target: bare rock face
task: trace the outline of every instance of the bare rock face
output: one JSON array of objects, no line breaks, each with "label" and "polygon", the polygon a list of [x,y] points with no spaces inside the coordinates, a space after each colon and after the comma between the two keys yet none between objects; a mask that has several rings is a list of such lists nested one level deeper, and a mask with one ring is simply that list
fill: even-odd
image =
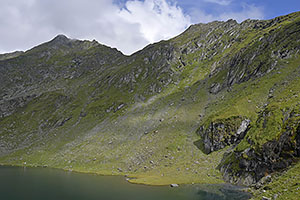
[{"label": "bare rock face", "polygon": [[239,143],[245,136],[249,127],[250,123],[250,120],[239,116],[235,116],[227,119],[222,119],[212,122],[207,126],[209,127],[202,126],[198,129],[197,133],[200,135],[201,139],[197,142],[196,143],[200,149],[202,149],[204,153],[208,154],[214,151],[216,151],[225,148],[226,146],[235,145]]},{"label": "bare rock face", "polygon": [[10,53],[0,54],[0,62],[2,60],[11,59],[19,56],[23,54],[25,52],[21,51],[17,51]]},{"label": "bare rock face", "polygon": [[24,96],[11,99],[5,100],[0,101],[0,118],[2,118],[6,116],[8,116],[14,112],[15,108],[19,107],[23,107],[24,106],[30,101],[36,97],[36,95],[27,95],[29,96]]},{"label": "bare rock face", "polygon": [[[280,136],[276,139],[271,139],[260,146],[258,145],[259,141],[255,141],[245,138],[248,142],[248,148],[239,151],[235,150],[225,155],[223,160],[219,166],[220,171],[222,172],[226,181],[246,185],[250,185],[258,183],[261,179],[271,173],[285,169],[294,163],[298,161],[300,156],[299,152],[300,146],[300,124],[299,126],[300,115],[299,110],[296,109],[284,114],[282,118],[281,131]],[[253,128],[260,129],[260,122],[263,122],[261,126],[266,126],[267,122],[273,119],[269,111],[266,110],[261,114]],[[262,131],[260,134],[264,134]]]},{"label": "bare rock face", "polygon": [[216,94],[222,89],[220,83],[215,83],[213,84],[212,84],[210,89],[210,93]]}]

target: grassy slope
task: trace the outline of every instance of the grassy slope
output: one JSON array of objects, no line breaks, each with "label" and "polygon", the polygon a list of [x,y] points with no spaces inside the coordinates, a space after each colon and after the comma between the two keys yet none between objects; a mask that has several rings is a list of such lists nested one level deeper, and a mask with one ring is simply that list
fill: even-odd
[{"label": "grassy slope", "polygon": [[300,186],[299,182],[300,178],[299,172],[300,168],[300,164],[298,163],[285,171],[281,173],[275,174],[271,183],[266,185],[266,186],[258,190],[253,190],[254,198],[252,199],[256,199],[258,200],[262,198],[262,196],[263,196],[270,198],[278,197],[276,199],[282,200],[295,199],[295,200],[299,198],[300,190]]},{"label": "grassy slope", "polygon": [[[272,104],[280,107],[293,106],[299,101],[299,58],[295,57],[281,61],[277,64],[277,68],[263,77],[252,79],[244,83],[234,85],[229,93],[224,90],[215,95],[209,93],[208,89],[212,83],[223,82],[227,73],[226,68],[208,79],[213,68],[221,67],[226,61],[245,47],[254,45],[254,41],[279,26],[283,27],[292,22],[284,21],[278,25],[260,30],[254,30],[250,28],[242,28],[232,35],[239,37],[237,42],[232,43],[230,48],[225,48],[231,39],[228,35],[230,31],[213,42],[206,49],[208,53],[204,58],[200,57],[202,50],[182,55],[182,59],[187,65],[181,68],[176,67],[181,63],[177,60],[170,66],[178,78],[159,93],[144,95],[146,100],[138,99],[133,93],[148,91],[149,84],[156,80],[149,78],[144,81],[138,79],[140,85],[133,87],[135,92],[129,94],[131,87],[127,85],[121,88],[111,87],[107,91],[103,82],[99,82],[100,78],[92,74],[90,80],[83,77],[66,81],[59,79],[57,83],[61,83],[65,86],[60,90],[46,92],[11,116],[1,119],[1,139],[11,146],[12,153],[0,157],[0,163],[4,164],[34,166],[48,166],[62,169],[103,174],[119,174],[134,177],[130,182],[157,185],[175,183],[222,183],[221,175],[216,169],[226,149],[207,155],[198,150],[193,143],[199,139],[195,132],[199,125],[208,121],[239,115],[250,117],[252,121],[257,120],[258,112],[263,109],[265,103]],[[201,29],[188,32],[170,41],[176,47],[178,56],[182,54],[186,44],[193,45],[193,41],[204,42],[205,38],[196,39],[201,36]],[[122,76],[136,66],[143,65],[144,58],[137,57],[131,64],[125,63],[121,71],[108,67],[104,73]],[[288,176],[292,176],[297,170],[297,165],[275,181],[280,183]],[[277,135],[256,135],[257,131],[251,137],[256,137],[258,142],[263,142]],[[126,102],[126,106],[116,112],[105,112],[111,106],[115,107]],[[269,90],[276,85],[276,89],[273,99],[268,98]],[[225,41],[218,46],[219,52],[215,56],[213,47],[219,41]],[[238,146],[241,150],[246,148],[247,144],[243,142]],[[214,31],[215,36],[225,29],[221,28]],[[69,119],[61,126],[55,126],[66,119]],[[86,116],[81,116],[82,112],[86,112]]]}]

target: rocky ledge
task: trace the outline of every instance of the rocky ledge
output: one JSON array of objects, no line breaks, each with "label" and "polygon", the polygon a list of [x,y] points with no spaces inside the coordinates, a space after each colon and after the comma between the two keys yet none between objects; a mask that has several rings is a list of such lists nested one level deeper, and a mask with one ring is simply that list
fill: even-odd
[{"label": "rocky ledge", "polygon": [[[283,113],[281,117],[278,118],[279,130],[277,137],[271,138],[273,137],[267,138],[265,142],[261,144],[250,137],[244,139],[247,140],[233,151],[224,155],[224,158],[218,168],[223,174],[225,180],[231,183],[246,185],[248,186],[256,184],[255,186],[259,187],[261,180],[274,172],[279,172],[285,169],[291,165],[299,161],[300,155],[300,108],[289,111],[281,112],[278,113]],[[259,134],[265,134],[259,129],[263,129],[271,120],[275,127],[274,118],[274,109],[271,113],[272,109],[268,108],[262,112],[250,131],[255,131]]]},{"label": "rocky ledge", "polygon": [[201,139],[195,142],[196,146],[200,149],[205,153],[208,154],[215,151],[225,148],[226,146],[235,145],[239,143],[245,136],[249,128],[250,120],[240,116],[235,116],[225,119],[220,119],[212,122],[207,125],[209,126],[201,125],[197,132]]}]

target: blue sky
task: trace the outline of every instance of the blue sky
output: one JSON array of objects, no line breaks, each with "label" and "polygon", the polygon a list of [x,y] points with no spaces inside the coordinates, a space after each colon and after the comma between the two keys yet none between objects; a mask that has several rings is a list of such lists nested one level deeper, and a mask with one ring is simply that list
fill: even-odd
[{"label": "blue sky", "polygon": [[[270,19],[282,15],[288,14],[292,12],[300,11],[300,0],[234,0],[230,1],[222,0],[211,1],[199,0],[178,0],[177,3],[184,11],[186,14],[193,15],[193,10],[204,10],[207,14],[211,14],[216,16],[222,13],[231,12],[237,12],[243,9],[243,6],[247,5],[251,5],[263,9],[264,19]],[[228,5],[224,5],[227,1]],[[219,1],[221,3],[215,3]],[[195,23],[197,21],[192,21]]]},{"label": "blue sky", "polygon": [[181,33],[192,24],[199,23],[205,23],[217,20],[225,21],[229,19],[234,19],[240,22],[247,19],[268,19],[300,10],[300,0],[228,0],[13,0],[0,0],[0,53],[9,52],[17,50],[26,50],[41,43],[49,40],[59,34],[64,34],[73,39],[86,39],[91,40],[95,39],[100,43],[117,48],[125,54],[129,55],[143,48],[148,44],[172,38]]}]

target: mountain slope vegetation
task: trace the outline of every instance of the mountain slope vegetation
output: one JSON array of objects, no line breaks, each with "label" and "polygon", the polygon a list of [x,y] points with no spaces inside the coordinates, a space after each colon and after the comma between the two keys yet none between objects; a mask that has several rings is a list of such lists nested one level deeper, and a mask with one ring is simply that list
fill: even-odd
[{"label": "mountain slope vegetation", "polygon": [[255,197],[261,200],[261,196],[296,199],[298,195],[299,178],[294,178],[299,171],[300,142],[300,12],[267,20],[247,20],[241,23],[232,20],[193,25],[180,35],[170,40],[152,44],[130,56],[126,56],[117,50],[100,44],[96,41],[82,41],[70,39],[60,34],[52,40],[27,51],[0,55],[0,163],[8,165],[33,166],[47,166],[61,169],[102,174],[127,175],[132,183],[161,185],[173,183],[221,183],[225,181],[237,184],[252,186]]}]

